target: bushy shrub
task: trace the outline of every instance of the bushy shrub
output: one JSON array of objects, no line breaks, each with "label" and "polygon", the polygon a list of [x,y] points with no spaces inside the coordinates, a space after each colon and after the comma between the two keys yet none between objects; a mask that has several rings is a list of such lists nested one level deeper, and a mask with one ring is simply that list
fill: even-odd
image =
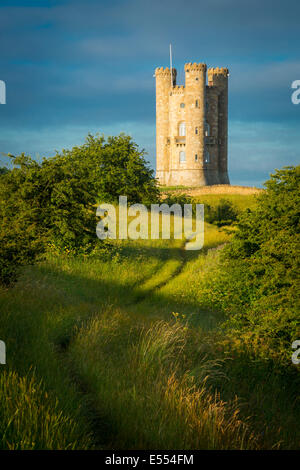
[{"label": "bushy shrub", "polygon": [[0,178],[0,213],[1,225],[0,229],[1,247],[1,266],[0,280],[2,284],[9,284],[15,280],[19,266],[32,262],[36,256],[47,249],[48,244],[53,243],[61,248],[66,246],[77,250],[80,246],[95,242],[95,229],[96,219],[93,205],[95,201],[96,195],[85,181],[85,170],[80,165],[61,156],[57,156],[39,163],[23,154],[14,159],[14,168]]},{"label": "bushy shrub", "polygon": [[219,291],[223,309],[231,313],[229,324],[235,328],[244,328],[253,339],[265,341],[272,350],[290,359],[292,341],[300,338],[299,304],[299,294],[300,202],[300,166],[277,170],[265,184],[267,190],[258,196],[256,210],[249,210],[240,216],[232,242],[225,247],[221,271],[214,285],[214,292]]},{"label": "bushy shrub", "polygon": [[7,286],[16,281],[20,267],[32,263],[43,250],[42,245],[41,244],[30,239],[30,235],[28,233],[24,235],[24,231],[19,227],[12,230],[7,229],[5,233],[3,234],[4,227],[2,226],[0,231],[1,235],[0,254],[0,284]]},{"label": "bushy shrub", "polygon": [[205,220],[209,223],[214,224],[220,227],[227,225],[232,225],[237,219],[238,215],[238,211],[234,205],[229,201],[225,199],[221,199],[216,206],[212,206],[208,204],[205,205]]},{"label": "bushy shrub", "polygon": [[[230,225],[237,221],[238,216],[239,212],[235,205],[230,201],[226,199],[220,199],[217,204],[210,204],[204,203],[204,213],[205,221],[211,224],[217,225],[219,227]],[[201,204],[201,197],[193,198],[183,193],[179,194],[178,193],[169,191],[163,201],[171,206],[173,204],[179,204],[183,208],[184,204],[192,204],[193,214],[195,215],[196,204]]]},{"label": "bushy shrub", "polygon": [[94,137],[89,135],[86,142],[86,146],[82,147],[83,152],[91,153],[93,150],[94,154],[92,161],[94,168],[93,176],[99,198],[101,201],[110,202],[116,202],[119,196],[123,195],[127,196],[129,203],[142,203],[147,204],[157,202],[159,195],[159,190],[154,176],[154,172],[149,166],[145,159],[146,154],[143,148],[141,151],[129,135],[121,134],[119,136],[109,137],[105,143],[103,137]]},{"label": "bushy shrub", "polygon": [[8,168],[4,167],[0,167],[0,176],[1,176],[9,172]]},{"label": "bushy shrub", "polygon": [[119,195],[127,195],[129,203],[136,202],[150,203],[157,200],[158,192],[156,181],[144,158],[144,150],[140,151],[129,136],[122,135],[115,137],[109,137],[107,141],[101,136],[88,136],[83,146],[64,151],[51,158],[43,159],[41,163],[24,154],[13,158],[14,168],[10,171],[3,171],[0,180],[0,231],[2,259],[0,265],[0,283],[8,284],[14,281],[17,275],[18,266],[33,261],[37,255],[51,247],[57,252],[66,250],[73,253],[88,252],[100,243],[96,236],[96,203],[100,201],[115,202]]}]

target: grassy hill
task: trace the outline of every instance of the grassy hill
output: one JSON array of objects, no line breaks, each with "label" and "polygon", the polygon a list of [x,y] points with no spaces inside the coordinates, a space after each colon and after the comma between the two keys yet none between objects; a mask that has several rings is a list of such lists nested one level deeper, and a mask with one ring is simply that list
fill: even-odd
[{"label": "grassy hill", "polygon": [[[114,241],[97,255],[74,257],[66,252],[64,256],[49,255],[44,262],[25,268],[21,278],[12,289],[0,289],[0,336],[7,344],[7,364],[0,374],[0,448],[29,449],[45,448],[192,449],[228,449],[299,448],[299,403],[297,399],[297,385],[292,374],[280,366],[276,368],[239,344],[238,339],[228,336],[224,327],[226,320],[224,313],[216,309],[210,298],[209,289],[218,273],[219,258],[224,244],[230,240],[230,232],[213,224],[205,224],[205,247],[199,252],[185,252],[182,240]],[[239,211],[255,205],[255,194],[225,194]],[[208,194],[190,193],[194,200],[215,206],[225,197],[224,192]]]}]

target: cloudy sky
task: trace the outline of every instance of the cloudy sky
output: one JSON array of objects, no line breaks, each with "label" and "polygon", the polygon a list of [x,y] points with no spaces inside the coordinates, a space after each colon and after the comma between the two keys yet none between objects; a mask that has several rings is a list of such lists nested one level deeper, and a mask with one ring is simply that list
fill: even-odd
[{"label": "cloudy sky", "polygon": [[6,152],[17,154],[23,151],[37,158],[52,155],[57,151],[83,143],[88,132],[115,135],[122,131],[130,134],[138,144],[148,152],[148,159],[155,168],[155,85],[153,74],[156,66],[169,66],[169,42],[173,47],[173,65],[177,68],[179,84],[183,84],[184,62],[205,62],[209,66],[227,66],[230,70],[229,107],[229,171],[232,184],[261,185],[275,168],[298,164],[300,159],[300,106],[291,103],[291,85],[294,80],[300,80],[300,2],[296,0],[285,2],[281,0],[179,0],[0,0],[0,79],[7,83],[7,105],[0,105],[0,165],[7,163]]}]

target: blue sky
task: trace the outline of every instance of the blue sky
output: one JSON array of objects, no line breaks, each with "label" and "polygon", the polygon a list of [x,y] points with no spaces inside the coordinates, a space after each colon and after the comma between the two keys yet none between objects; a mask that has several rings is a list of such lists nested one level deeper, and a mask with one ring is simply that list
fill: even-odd
[{"label": "blue sky", "polygon": [[177,69],[179,83],[183,83],[184,62],[205,62],[209,66],[227,66],[230,70],[229,105],[229,173],[232,184],[261,185],[275,169],[287,165],[300,164],[300,106],[291,103],[291,82],[300,79],[300,1],[264,0],[206,0],[179,0],[96,0],[28,1],[0,0],[0,79],[7,83],[7,105],[0,105],[0,156],[2,165],[7,161],[3,153],[17,154],[23,151],[35,157],[52,156],[56,151],[83,143],[88,132],[115,135],[122,131],[131,134],[135,141],[148,152],[148,161],[155,167],[155,85],[153,74],[156,66],[167,66],[169,61],[169,42],[173,47],[173,64]]}]

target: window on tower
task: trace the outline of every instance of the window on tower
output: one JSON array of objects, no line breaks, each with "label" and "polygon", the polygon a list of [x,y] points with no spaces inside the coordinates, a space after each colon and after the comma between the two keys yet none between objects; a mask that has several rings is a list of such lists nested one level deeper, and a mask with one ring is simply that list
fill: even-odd
[{"label": "window on tower", "polygon": [[180,122],[179,125],[179,136],[184,137],[182,136],[186,136],[186,123],[184,122]]},{"label": "window on tower", "polygon": [[210,136],[210,126],[206,121],[205,126],[205,136]]},{"label": "window on tower", "polygon": [[195,103],[195,107],[197,107],[198,109],[199,105],[199,100],[196,100]]},{"label": "window on tower", "polygon": [[185,107],[185,103],[180,103],[180,107],[183,108]]},{"label": "window on tower", "polygon": [[198,161],[198,156],[199,155],[195,154],[195,161]]},{"label": "window on tower", "polygon": [[197,136],[198,132],[198,127],[196,127],[195,129],[195,133]]},{"label": "window on tower", "polygon": [[186,160],[186,158],[185,151],[180,151],[179,154],[179,161],[181,162],[185,162]]}]

